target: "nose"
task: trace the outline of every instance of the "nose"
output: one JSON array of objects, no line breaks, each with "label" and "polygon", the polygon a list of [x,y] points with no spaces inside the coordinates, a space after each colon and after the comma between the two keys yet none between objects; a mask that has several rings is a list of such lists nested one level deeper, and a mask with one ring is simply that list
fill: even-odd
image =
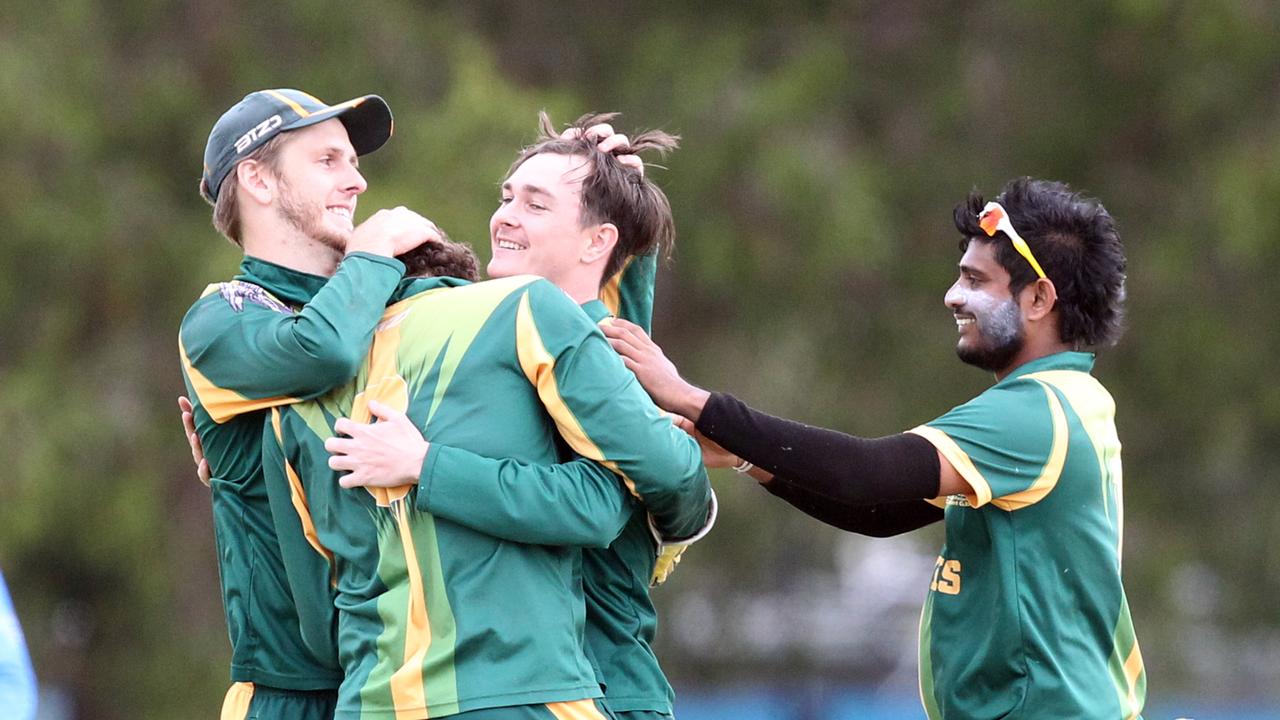
[{"label": "nose", "polygon": [[505,203],[500,203],[491,217],[491,225],[498,226],[514,227],[517,223],[515,216],[511,209],[513,203],[507,202]]},{"label": "nose", "polygon": [[964,295],[960,287],[960,281],[958,278],[944,295],[944,304],[949,308],[953,310],[959,310],[964,304]]},{"label": "nose", "polygon": [[355,165],[350,165],[348,175],[344,180],[344,189],[347,191],[357,195],[362,193],[366,190],[368,185],[366,180]]}]

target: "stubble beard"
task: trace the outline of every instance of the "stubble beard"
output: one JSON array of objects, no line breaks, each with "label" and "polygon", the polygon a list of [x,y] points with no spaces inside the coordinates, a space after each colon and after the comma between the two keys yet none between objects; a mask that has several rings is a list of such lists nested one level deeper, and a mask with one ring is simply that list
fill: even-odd
[{"label": "stubble beard", "polygon": [[282,219],[300,233],[332,250],[339,255],[344,254],[351,231],[334,231],[324,223],[325,208],[319,203],[310,203],[298,198],[282,175],[279,179],[280,192],[276,210]]},{"label": "stubble beard", "polygon": [[1025,341],[1025,333],[1023,329],[1021,311],[1018,305],[1013,299],[1009,299],[979,318],[976,326],[979,336],[980,343],[975,345],[957,345],[957,355],[961,361],[987,371],[996,372],[1004,370],[1023,348]]}]

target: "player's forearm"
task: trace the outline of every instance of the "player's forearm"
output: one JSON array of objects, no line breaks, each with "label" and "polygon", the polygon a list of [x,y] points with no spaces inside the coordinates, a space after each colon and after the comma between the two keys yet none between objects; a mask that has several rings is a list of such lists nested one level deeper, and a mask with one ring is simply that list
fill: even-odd
[{"label": "player's forearm", "polygon": [[620,472],[632,493],[642,502],[662,536],[670,541],[698,534],[707,524],[713,495],[698,443],[666,417],[658,415],[638,385],[632,383],[617,397],[621,402],[629,398],[636,407],[616,414],[606,428],[595,422],[587,426],[600,429],[591,436],[609,463]]},{"label": "player's forearm", "polygon": [[[584,339],[574,353],[566,353],[557,365],[555,391],[559,401],[547,405],[565,440],[578,454],[599,461],[618,472],[634,497],[640,499],[665,538],[681,538],[696,534],[706,523],[711,501],[710,484],[697,443],[659,411],[632,373],[628,372],[603,337],[595,334]],[[543,399],[552,397],[547,391]]]},{"label": "player's forearm", "polygon": [[651,516],[655,526],[665,539],[671,540],[689,537],[697,533],[706,525],[711,503],[711,487],[698,447],[686,434],[662,420],[656,427],[636,428],[625,445],[613,445],[607,442],[600,448],[611,465],[617,469],[633,495],[637,497]]},{"label": "player's forearm", "polygon": [[179,345],[185,374],[196,402],[219,424],[239,413],[320,394],[354,375],[367,352],[376,325],[401,276],[403,265],[392,259],[376,259],[360,255],[349,258],[298,314],[264,294],[273,290],[268,282],[263,289],[248,283],[223,284],[222,292],[202,298],[182,322]]},{"label": "player's forearm", "polygon": [[[692,482],[686,483],[676,491],[671,493],[661,493],[651,492],[641,496],[642,501],[652,517],[654,525],[664,540],[673,541],[685,539],[703,532],[712,516],[712,492],[708,481],[702,481],[695,475]],[[700,472],[705,479],[705,467]]]},{"label": "player's forearm", "polygon": [[682,381],[671,389],[661,398],[654,396],[655,402],[668,411],[682,416],[696,422],[701,415],[712,394],[687,382]]},{"label": "player's forearm", "polygon": [[568,463],[544,465],[522,463],[509,459],[494,459],[438,443],[432,445],[419,482],[416,507],[485,534],[511,541],[533,544],[592,547],[606,547],[618,536],[634,511],[634,504],[627,499],[616,474],[590,460],[580,459]]},{"label": "player's forearm", "polygon": [[715,393],[710,398],[696,424],[699,431],[729,451],[773,474],[787,478],[790,483],[843,505],[860,505],[931,498],[938,496],[940,467],[936,451],[929,442],[915,435],[903,434],[874,439],[866,439],[771,416],[752,409],[731,396]]},{"label": "player's forearm", "polygon": [[271,336],[259,345],[266,353],[277,352],[263,360],[284,365],[280,378],[293,377],[294,386],[281,393],[302,397],[313,396],[351,378],[367,354],[374,330],[385,309],[386,303],[403,276],[403,264],[392,258],[357,253],[344,259],[335,274],[296,315],[274,325],[270,330]]},{"label": "player's forearm", "polygon": [[841,502],[806,489],[783,478],[775,477],[763,486],[771,493],[819,521],[846,531],[873,537],[889,537],[911,531],[943,519],[943,510],[923,500],[914,500],[863,505],[855,505]]}]

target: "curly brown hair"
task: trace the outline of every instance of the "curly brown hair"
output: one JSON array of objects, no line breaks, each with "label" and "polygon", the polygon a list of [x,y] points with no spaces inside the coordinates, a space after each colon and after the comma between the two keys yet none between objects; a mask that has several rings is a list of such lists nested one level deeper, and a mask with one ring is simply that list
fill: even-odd
[{"label": "curly brown hair", "polygon": [[406,276],[419,277],[452,277],[475,281],[480,279],[478,259],[469,244],[450,240],[441,229],[441,241],[430,240],[397,257],[406,265]]}]

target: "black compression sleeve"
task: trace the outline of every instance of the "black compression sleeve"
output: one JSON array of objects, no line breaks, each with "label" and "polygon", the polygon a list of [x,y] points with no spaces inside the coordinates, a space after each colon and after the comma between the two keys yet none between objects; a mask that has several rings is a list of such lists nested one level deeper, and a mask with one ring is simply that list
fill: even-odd
[{"label": "black compression sleeve", "polygon": [[937,497],[939,488],[940,467],[935,448],[922,437],[906,433],[875,439],[866,439],[771,416],[754,410],[732,396],[713,392],[696,424],[697,429],[727,450],[812,493],[846,505],[862,505]]},{"label": "black compression sleeve", "polygon": [[820,521],[846,531],[873,537],[889,537],[915,530],[943,519],[943,510],[923,500],[916,500],[882,503],[871,505],[848,505],[814,493],[776,475],[773,480],[763,486],[772,494],[786,501],[803,512]]}]

